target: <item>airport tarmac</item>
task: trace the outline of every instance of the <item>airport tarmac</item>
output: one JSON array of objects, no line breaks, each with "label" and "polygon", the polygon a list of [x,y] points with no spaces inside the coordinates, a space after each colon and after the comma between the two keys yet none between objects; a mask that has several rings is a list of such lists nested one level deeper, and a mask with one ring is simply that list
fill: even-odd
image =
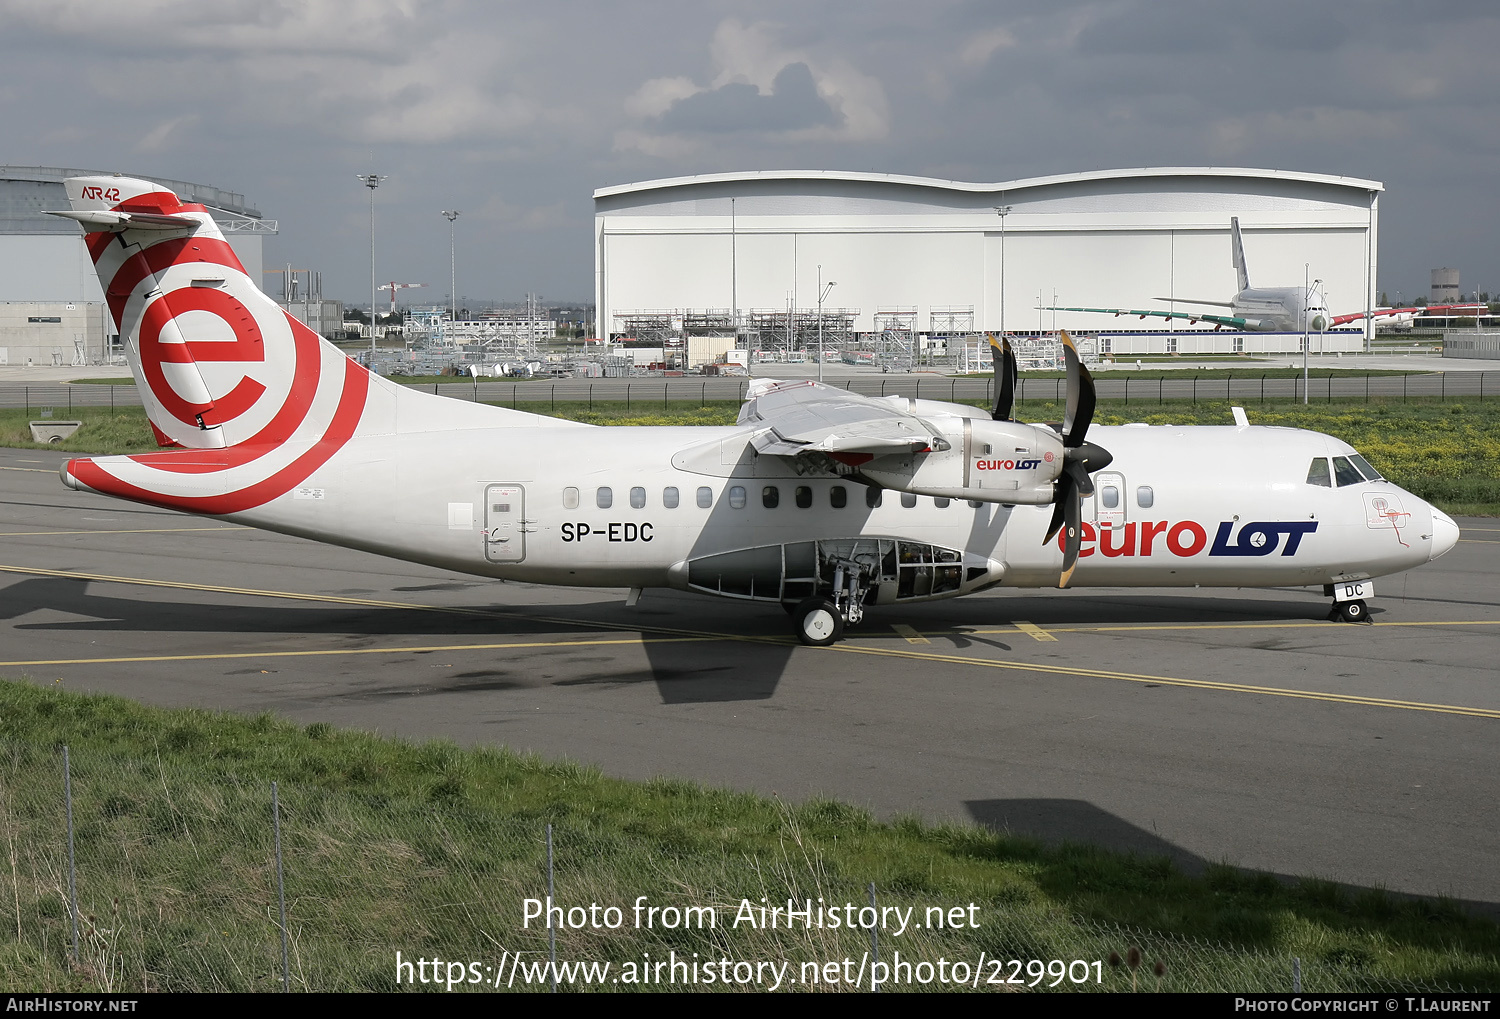
[{"label": "airport tarmac", "polygon": [[1378,582],[1370,626],[1327,622],[1323,595],[1311,589],[1003,591],[868,616],[846,641],[828,650],[796,646],[781,611],[656,590],[628,609],[623,593],[502,584],[65,490],[56,474],[64,457],[41,450],[0,450],[0,675],[132,697],[152,704],[275,713],[413,738],[443,737],[583,760],[621,777],[675,776],[798,800],[820,794],[867,806],[883,817],[910,814],[1170,856],[1190,868],[1209,862],[1455,899],[1500,912],[1500,785],[1495,750],[1500,730],[1499,520],[1465,519],[1462,544],[1438,563]]}]

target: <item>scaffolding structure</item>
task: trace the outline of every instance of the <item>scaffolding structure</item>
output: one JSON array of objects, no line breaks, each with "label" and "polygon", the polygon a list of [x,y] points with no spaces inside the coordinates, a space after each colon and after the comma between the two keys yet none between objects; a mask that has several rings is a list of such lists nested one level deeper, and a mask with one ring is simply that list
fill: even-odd
[{"label": "scaffolding structure", "polygon": [[[1062,371],[1065,367],[1061,339],[1055,334],[1011,335],[1010,341],[1020,371]],[[982,373],[992,370],[992,362],[988,338],[984,336],[970,336],[954,341],[957,347],[956,367],[960,373]],[[1083,364],[1095,364],[1098,360],[1098,342],[1096,337],[1070,334]]]},{"label": "scaffolding structure", "polygon": [[821,341],[824,351],[845,350],[855,341],[854,322],[860,313],[859,309],[824,307],[820,315],[817,309],[754,309],[749,312],[748,339],[771,359],[795,358],[819,350],[821,317]]},{"label": "scaffolding structure", "polygon": [[616,327],[612,335],[617,338],[638,340],[649,345],[667,346],[670,341],[681,341],[680,325],[681,315],[672,311],[639,311],[619,312],[614,315]]},{"label": "scaffolding structure", "polygon": [[[874,316],[875,331],[867,336],[855,349],[870,352],[874,363],[888,371],[910,371],[915,365],[919,351],[917,329],[917,307],[885,307],[877,310]],[[845,357],[846,361],[862,361],[865,359]]]}]

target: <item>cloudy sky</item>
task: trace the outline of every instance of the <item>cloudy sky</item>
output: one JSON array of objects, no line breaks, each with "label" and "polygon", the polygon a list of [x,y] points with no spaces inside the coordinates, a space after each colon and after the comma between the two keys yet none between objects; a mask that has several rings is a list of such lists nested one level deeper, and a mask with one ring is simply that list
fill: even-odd
[{"label": "cloudy sky", "polygon": [[460,294],[477,298],[590,299],[592,191],[600,186],[693,173],[782,168],[846,169],[987,182],[1099,168],[1210,164],[1316,171],[1383,180],[1380,288],[1408,297],[1426,291],[1431,267],[1460,267],[1465,285],[1500,291],[1500,60],[1500,5],[1482,0],[1092,0],[761,2],[506,3],[459,0],[0,0],[0,163],[85,166],[197,181],[239,191],[282,227],[266,244],[266,263],[322,269],[327,295],[357,302],[368,290],[368,195],[354,175],[372,170],[391,176],[377,195],[380,278],[432,283],[421,295],[442,303],[448,288],[448,207],[463,210],[457,225]]}]

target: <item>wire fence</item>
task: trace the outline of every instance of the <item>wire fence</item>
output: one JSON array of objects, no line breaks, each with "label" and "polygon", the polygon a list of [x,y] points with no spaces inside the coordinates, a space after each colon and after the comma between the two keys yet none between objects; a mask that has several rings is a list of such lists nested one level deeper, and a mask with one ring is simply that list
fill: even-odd
[{"label": "wire fence", "polygon": [[[613,989],[641,959],[725,959],[726,963],[781,962],[796,989],[899,989],[1453,992],[1461,987],[1391,977],[1378,966],[1379,953],[1341,947],[1309,957],[1088,920],[1025,902],[985,904],[982,925],[961,932],[914,928],[897,935],[874,924],[818,928],[729,924],[749,904],[776,901],[914,905],[920,917],[923,899],[906,889],[837,877],[803,838],[794,813],[786,811],[779,852],[684,866],[659,852],[624,869],[599,863],[620,858],[620,837],[565,816],[556,829],[536,811],[486,812],[465,807],[454,792],[464,756],[454,749],[433,751],[434,782],[426,798],[382,794],[375,774],[365,795],[334,794],[308,781],[272,782],[217,768],[213,739],[183,728],[163,735],[164,759],[0,743],[0,891],[0,929],[14,949],[0,953],[0,980],[9,988],[39,991],[320,991],[417,989]],[[714,910],[718,923],[634,922],[630,910],[641,892],[650,900]],[[617,902],[619,923],[583,922],[575,906]],[[855,982],[851,965],[831,976],[827,965],[840,959],[868,962]],[[719,984],[768,990],[764,976],[730,982],[727,969]],[[683,980],[656,978],[648,987],[705,985],[683,972]],[[189,749],[197,760],[191,769],[169,760]]]},{"label": "wire fence", "polygon": [[[1500,386],[1488,380],[1488,372],[1471,372],[1315,377],[1309,378],[1262,375],[1136,378],[1122,372],[1094,378],[1098,399],[1143,404],[1172,401],[1261,403],[1435,399],[1492,399],[1500,394]],[[744,400],[750,379],[652,379],[561,381],[485,381],[413,384],[413,388],[460,400],[501,404],[543,412],[560,404],[621,403],[644,410],[676,403],[740,402]],[[25,385],[0,383],[0,409],[19,409],[53,416],[80,408],[125,408],[143,405],[134,385]],[[993,402],[995,385],[991,378],[900,377],[832,380],[825,384],[870,397],[890,396],[957,402]],[[1061,378],[1020,378],[1017,399],[1024,401],[1061,401],[1066,394],[1066,381]]]}]

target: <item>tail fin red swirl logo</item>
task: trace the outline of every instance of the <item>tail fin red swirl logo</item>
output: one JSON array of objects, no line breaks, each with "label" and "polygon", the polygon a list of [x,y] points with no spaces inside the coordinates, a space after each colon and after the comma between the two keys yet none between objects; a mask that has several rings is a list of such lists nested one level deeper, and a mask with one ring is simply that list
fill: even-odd
[{"label": "tail fin red swirl logo", "polygon": [[248,276],[208,211],[148,182],[121,178],[76,178],[65,182],[75,215],[90,230],[87,241],[151,421],[161,438],[189,449],[217,451],[212,455],[151,454],[104,466],[81,460],[78,481],[109,493],[200,512],[226,513],[262,503],[295,487],[349,439],[364,409],[369,374],[273,303]]}]

